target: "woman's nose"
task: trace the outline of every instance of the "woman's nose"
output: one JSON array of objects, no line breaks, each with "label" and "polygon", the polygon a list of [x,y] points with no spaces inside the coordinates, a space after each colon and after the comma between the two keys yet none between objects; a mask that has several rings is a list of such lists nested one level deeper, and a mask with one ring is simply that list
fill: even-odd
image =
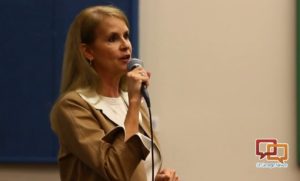
[{"label": "woman's nose", "polygon": [[120,45],[121,50],[127,50],[131,47],[131,43],[129,39],[123,39],[121,43],[121,47]]}]

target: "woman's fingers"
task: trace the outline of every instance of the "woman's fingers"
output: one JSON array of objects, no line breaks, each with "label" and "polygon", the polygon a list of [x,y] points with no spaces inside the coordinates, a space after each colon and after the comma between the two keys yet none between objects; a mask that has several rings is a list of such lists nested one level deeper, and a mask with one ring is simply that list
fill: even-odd
[{"label": "woman's fingers", "polygon": [[130,79],[134,79],[132,80],[136,82],[136,83],[141,84],[143,81],[147,86],[149,85],[150,73],[146,71],[146,70],[141,67],[138,67],[127,73],[127,77]]},{"label": "woman's fingers", "polygon": [[127,89],[129,97],[129,101],[132,102],[140,102],[142,96],[141,93],[141,88],[142,84],[145,84],[148,88],[149,84],[149,74],[145,69],[141,67],[138,67],[132,70],[127,73]]},{"label": "woman's fingers", "polygon": [[155,179],[155,181],[180,181],[178,176],[176,175],[176,171],[173,169],[164,169],[160,171],[157,175]]}]

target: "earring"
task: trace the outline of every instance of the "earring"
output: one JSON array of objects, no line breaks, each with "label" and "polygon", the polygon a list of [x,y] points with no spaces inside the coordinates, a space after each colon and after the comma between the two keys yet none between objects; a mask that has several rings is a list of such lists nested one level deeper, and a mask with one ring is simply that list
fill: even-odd
[{"label": "earring", "polygon": [[93,60],[89,59],[89,65],[92,66],[92,61]]}]

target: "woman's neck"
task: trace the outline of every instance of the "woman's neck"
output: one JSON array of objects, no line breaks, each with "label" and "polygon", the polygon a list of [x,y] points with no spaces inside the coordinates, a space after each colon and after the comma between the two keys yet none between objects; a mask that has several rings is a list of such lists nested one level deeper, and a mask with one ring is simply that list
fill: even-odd
[{"label": "woman's neck", "polygon": [[102,95],[108,97],[119,97],[120,95],[120,89],[119,85],[120,81],[120,78],[112,78],[110,79],[102,77],[101,82],[101,84],[99,92]]}]

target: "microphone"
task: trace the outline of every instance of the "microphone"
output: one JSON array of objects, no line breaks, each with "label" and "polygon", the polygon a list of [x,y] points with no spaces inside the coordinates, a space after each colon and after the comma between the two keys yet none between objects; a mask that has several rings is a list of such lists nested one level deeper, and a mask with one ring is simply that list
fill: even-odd
[{"label": "microphone", "polygon": [[[127,66],[127,70],[130,71],[138,67],[143,67],[143,63],[142,60],[136,58],[132,58],[129,62]],[[149,95],[145,84],[143,81],[141,88],[141,93],[145,100],[148,107],[149,108],[151,107]]]}]

